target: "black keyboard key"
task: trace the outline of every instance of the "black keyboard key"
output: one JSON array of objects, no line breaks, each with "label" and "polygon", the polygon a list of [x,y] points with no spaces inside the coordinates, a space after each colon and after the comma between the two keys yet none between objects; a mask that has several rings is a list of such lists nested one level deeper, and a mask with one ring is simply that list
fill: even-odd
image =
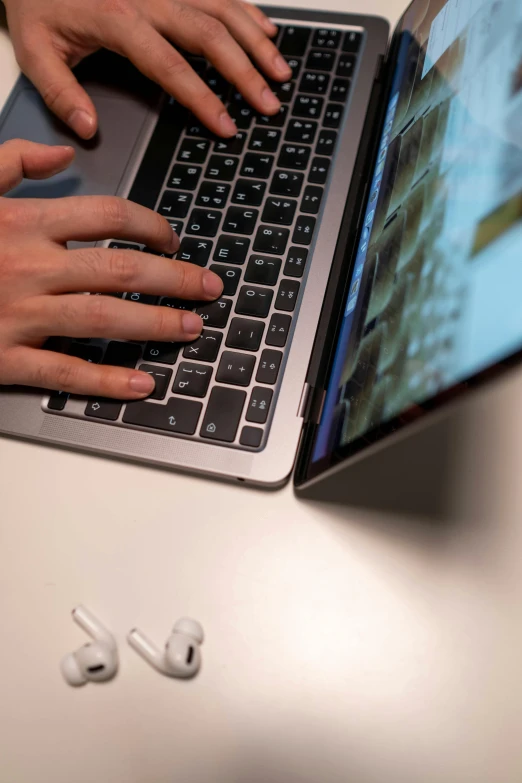
[{"label": "black keyboard key", "polygon": [[267,184],[261,181],[239,179],[236,183],[232,197],[232,202],[253,206],[258,206],[262,203]]},{"label": "black keyboard key", "polygon": [[271,389],[264,387],[255,387],[252,392],[245,416],[247,421],[262,424],[266,423],[273,395],[273,391]]},{"label": "black keyboard key", "polygon": [[202,426],[200,432],[201,437],[231,443],[235,439],[246,397],[246,392],[239,390],[222,387],[214,387],[211,392]]},{"label": "black keyboard key", "polygon": [[295,280],[287,279],[283,278],[280,284],[275,303],[275,308],[282,311],[291,312],[295,309],[296,304],[300,288],[300,283]]},{"label": "black keyboard key", "polygon": [[331,103],[327,105],[325,113],[323,120],[324,125],[329,128],[338,128],[341,122],[344,107],[339,104]]},{"label": "black keyboard key", "polygon": [[326,94],[329,86],[330,79],[329,75],[323,73],[305,72],[302,77],[299,88],[301,92],[322,95]]},{"label": "black keyboard key", "polygon": [[47,407],[49,410],[56,411],[63,411],[69,398],[69,393],[56,391],[51,393]]},{"label": "black keyboard key", "polygon": [[250,235],[253,233],[259,213],[257,209],[246,208],[235,206],[231,206],[227,211],[223,226],[223,230],[232,233]]},{"label": "black keyboard key", "polygon": [[111,249],[140,251],[140,247],[139,245],[123,242],[110,242],[109,247]]},{"label": "black keyboard key", "polygon": [[268,315],[271,305],[273,297],[273,292],[271,289],[252,286],[242,286],[236,303],[235,312],[241,315],[252,316],[264,318]]},{"label": "black keyboard key", "polygon": [[139,345],[128,342],[110,341],[108,345],[104,356],[103,364],[107,365],[123,367],[130,369],[135,368],[141,354],[141,349]]},{"label": "black keyboard key", "polygon": [[157,211],[165,217],[170,218],[184,218],[188,213],[193,196],[189,193],[185,193],[166,190],[163,195]]},{"label": "black keyboard key", "polygon": [[305,53],[311,33],[311,30],[305,27],[285,27],[279,48],[280,52],[284,55],[293,56],[301,56]]},{"label": "black keyboard key", "polygon": [[159,400],[163,400],[165,397],[172,378],[172,370],[153,366],[151,365],[143,364],[137,369],[152,376],[155,382],[155,389],[148,399]]},{"label": "black keyboard key", "polygon": [[244,100],[242,98],[241,101],[231,103],[229,107],[229,114],[235,122],[238,129],[245,130],[250,127],[252,120],[255,115],[255,111],[253,107]]},{"label": "black keyboard key", "polygon": [[245,275],[245,282],[264,285],[274,286],[277,282],[281,265],[281,259],[272,256],[252,255],[249,260]]},{"label": "black keyboard key", "polygon": [[178,237],[179,237],[183,229],[183,222],[177,219],[171,219],[167,218],[168,221],[174,233],[178,235]]},{"label": "black keyboard key", "polygon": [[298,244],[309,245],[312,239],[316,222],[316,218],[300,215],[297,219],[293,234],[292,241],[293,243]]},{"label": "black keyboard key", "polygon": [[334,131],[322,130],[318,139],[315,151],[317,155],[332,155],[334,150],[337,139],[337,133]]},{"label": "black keyboard key", "polygon": [[268,384],[272,385],[276,383],[283,355],[281,352],[269,349],[264,349],[259,362],[258,370],[256,376],[256,382]]},{"label": "black keyboard key", "polygon": [[306,61],[306,69],[325,71],[331,71],[334,65],[336,58],[336,54],[330,51],[314,50],[313,48],[310,52]]},{"label": "black keyboard key", "polygon": [[281,131],[275,129],[258,127],[254,129],[251,136],[248,149],[260,152],[277,152],[281,136]]},{"label": "black keyboard key", "polygon": [[282,347],[286,345],[287,340],[292,321],[290,316],[278,313],[274,313],[271,318],[266,338],[266,344],[271,346]]},{"label": "black keyboard key", "polygon": [[159,257],[171,259],[175,258],[173,253],[163,253],[153,249],[149,247],[144,247],[143,250],[144,253],[157,256],[158,257]]},{"label": "black keyboard key", "polygon": [[224,285],[223,292],[223,296],[233,296],[236,292],[241,276],[241,269],[237,267],[226,266],[221,264],[211,264],[210,270],[219,276],[222,280]]},{"label": "black keyboard key", "polygon": [[173,365],[176,361],[179,353],[180,348],[179,344],[171,342],[163,342],[149,341],[146,346],[143,357],[144,360],[148,362],[157,362],[163,364]]},{"label": "black keyboard key", "polygon": [[122,407],[122,403],[117,401],[99,398],[101,399],[95,399],[88,403],[85,410],[85,416],[111,421],[116,421],[120,414]]},{"label": "black keyboard key", "polygon": [[307,95],[299,95],[294,103],[293,116],[314,119],[320,116],[324,102],[323,98]]},{"label": "black keyboard key", "polygon": [[234,179],[239,162],[239,158],[227,156],[213,155],[210,158],[205,174],[208,179],[215,179],[227,181],[231,181]]},{"label": "black keyboard key", "polygon": [[233,318],[229,328],[226,343],[226,347],[242,350],[253,351],[257,351],[261,343],[264,330],[264,323],[261,321],[255,321],[250,319],[238,318]]},{"label": "black keyboard key", "polygon": [[286,168],[302,170],[306,169],[309,161],[311,151],[309,147],[288,144],[284,144],[280,153],[277,165],[282,168]]},{"label": "black keyboard key", "polygon": [[187,123],[185,132],[187,136],[191,136],[205,138],[213,138],[214,136],[210,130],[193,115],[190,115]]},{"label": "black keyboard key", "polygon": [[355,55],[351,54],[341,54],[338,63],[336,73],[337,76],[345,78],[351,78],[355,69],[356,59]]},{"label": "black keyboard key", "polygon": [[217,233],[222,215],[222,213],[217,211],[200,209],[197,208],[192,211],[187,227],[187,233],[207,237],[214,237]]},{"label": "black keyboard key", "polygon": [[181,362],[178,368],[172,389],[175,394],[202,398],[206,395],[212,375],[212,368],[208,366],[189,362]]},{"label": "black keyboard key", "polygon": [[213,244],[209,239],[199,238],[185,237],[181,242],[177,255],[177,259],[186,262],[195,264],[202,267],[206,266],[212,249]]},{"label": "black keyboard key", "polygon": [[277,195],[298,197],[300,194],[304,179],[304,175],[300,173],[276,170],[271,184],[270,193]]},{"label": "black keyboard key", "polygon": [[122,419],[126,423],[153,429],[163,430],[169,432],[188,435],[194,435],[201,414],[202,406],[200,402],[171,397],[166,405],[150,402],[133,402],[127,405]]},{"label": "black keyboard key", "polygon": [[292,71],[292,79],[294,80],[298,78],[302,63],[300,59],[293,57],[285,57],[286,61]]},{"label": "black keyboard key", "polygon": [[214,147],[214,152],[229,155],[238,155],[242,154],[247,135],[244,131],[238,131],[235,136],[229,139],[223,139],[221,138],[216,141]]},{"label": "black keyboard key", "polygon": [[271,82],[271,86],[272,90],[281,103],[289,103],[292,99],[295,87],[295,83],[292,81],[283,83],[277,82]]},{"label": "black keyboard key", "polygon": [[145,295],[141,293],[137,292],[131,292],[126,294],[126,300],[141,304],[150,305],[157,305],[159,297],[151,295]]},{"label": "black keyboard key", "polygon": [[216,376],[216,380],[223,383],[242,386],[248,386],[250,382],[255,365],[256,359],[254,356],[230,351],[224,351],[221,357]]},{"label": "black keyboard key", "polygon": [[177,157],[178,160],[184,163],[190,163],[199,164],[205,162],[210,146],[210,141],[207,139],[185,139],[180,148]]},{"label": "black keyboard key", "polygon": [[342,49],[345,52],[356,54],[359,51],[362,39],[362,32],[346,32],[344,39]]},{"label": "black keyboard key", "polygon": [[215,68],[209,68],[205,75],[204,73],[203,79],[210,89],[217,95],[222,98],[228,94],[230,87],[229,83],[224,78]]},{"label": "black keyboard key", "polygon": [[267,179],[270,175],[274,160],[274,156],[270,155],[263,155],[252,153],[247,153],[244,158],[242,167],[240,172],[241,176],[262,179]]},{"label": "black keyboard key", "polygon": [[168,297],[163,297],[160,303],[160,306],[185,311],[191,311],[194,307],[194,303],[189,301],[176,298]]},{"label": "black keyboard key", "polygon": [[222,333],[208,330],[204,330],[197,340],[185,346],[183,353],[183,357],[187,359],[191,359],[195,361],[214,362],[217,358],[223,337]]},{"label": "black keyboard key", "polygon": [[207,64],[206,60],[201,57],[195,56],[186,56],[184,51],[183,55],[191,67],[198,75],[202,76],[207,69]]},{"label": "black keyboard key", "polygon": [[289,122],[285,137],[286,141],[309,144],[313,144],[317,130],[318,125],[317,122],[310,120],[305,120],[293,119]]},{"label": "black keyboard key", "polygon": [[308,181],[315,184],[325,184],[327,179],[330,164],[330,160],[327,158],[313,158],[308,178]]},{"label": "black keyboard key", "polygon": [[244,446],[255,448],[259,447],[261,445],[263,434],[263,430],[256,427],[244,426],[241,432],[240,439],[240,444]]},{"label": "black keyboard key", "polygon": [[344,102],[348,95],[350,88],[350,80],[340,78],[336,78],[333,83],[331,92],[330,96],[331,100],[335,101]]},{"label": "black keyboard key", "polygon": [[341,31],[333,29],[320,29],[315,32],[312,42],[312,46],[320,48],[335,49],[339,46],[341,39]]},{"label": "black keyboard key", "polygon": [[276,127],[281,127],[284,125],[288,111],[288,106],[282,105],[278,112],[274,115],[257,115],[257,123],[262,125]]},{"label": "black keyboard key", "polygon": [[210,182],[206,181],[202,183],[196,201],[196,205],[201,206],[207,206],[216,209],[221,209],[225,206],[231,187],[230,185],[217,182]]},{"label": "black keyboard key", "polygon": [[202,317],[203,322],[206,327],[224,328],[227,324],[232,305],[232,301],[229,299],[219,299],[219,300],[197,307],[195,312]]},{"label": "black keyboard key", "polygon": [[78,358],[90,363],[97,364],[101,362],[103,354],[102,348],[96,346],[85,344],[73,343],[67,352],[71,356]]},{"label": "black keyboard key", "polygon": [[257,252],[278,255],[283,255],[287,246],[289,235],[289,229],[276,228],[266,225],[260,225],[257,231],[253,249]]},{"label": "black keyboard key", "polygon": [[308,250],[301,247],[291,247],[287,257],[284,269],[284,275],[296,278],[301,278],[303,275],[307,260],[308,254]]},{"label": "black keyboard key", "polygon": [[180,188],[183,190],[194,190],[197,188],[202,169],[201,166],[186,166],[182,163],[176,163],[176,164],[170,173],[170,177],[168,183],[168,188]]},{"label": "black keyboard key", "polygon": [[301,211],[305,213],[314,215],[318,214],[323,194],[323,188],[309,185],[305,189],[301,205]]},{"label": "black keyboard key", "polygon": [[213,256],[213,260],[240,265],[244,264],[250,245],[250,240],[238,237],[224,235],[220,236]]},{"label": "black keyboard key", "polygon": [[263,222],[272,223],[279,225],[291,225],[293,221],[297,205],[296,201],[275,197],[270,197],[266,200],[264,209],[261,218]]}]

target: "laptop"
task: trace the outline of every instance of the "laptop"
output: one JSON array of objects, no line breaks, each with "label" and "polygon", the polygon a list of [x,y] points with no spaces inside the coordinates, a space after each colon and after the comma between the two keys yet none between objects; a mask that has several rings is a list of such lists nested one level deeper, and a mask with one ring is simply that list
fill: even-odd
[{"label": "laptop", "polygon": [[276,117],[260,116],[203,60],[192,58],[193,67],[225,102],[238,125],[237,137],[227,141],[213,137],[199,122],[114,54],[100,53],[81,64],[77,73],[97,105],[101,131],[95,143],[81,145],[47,111],[27,80],[20,78],[0,118],[0,142],[16,136],[49,143],[73,143],[78,153],[73,168],[50,181],[22,183],[11,196],[52,197],[75,194],[118,194],[162,213],[182,238],[178,259],[212,268],[225,282],[220,300],[202,305],[128,292],[115,293],[148,306],[194,308],[205,321],[201,338],[189,345],[53,338],[49,347],[95,362],[141,368],[153,375],[157,386],[150,400],[135,402],[80,398],[36,389],[5,388],[0,394],[0,433],[271,488],[284,484],[297,461],[294,481],[300,492],[342,472],[363,456],[383,448],[431,418],[432,412],[521,357],[522,319],[518,288],[522,243],[522,0],[413,0],[390,37],[386,21],[367,16],[271,7],[264,9],[279,28],[276,44],[292,68],[293,80],[274,87],[283,105]]}]

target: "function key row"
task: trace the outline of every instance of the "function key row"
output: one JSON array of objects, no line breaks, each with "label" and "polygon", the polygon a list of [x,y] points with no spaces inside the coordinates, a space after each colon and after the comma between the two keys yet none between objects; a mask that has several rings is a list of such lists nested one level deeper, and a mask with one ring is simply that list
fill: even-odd
[{"label": "function key row", "polygon": [[340,30],[334,29],[317,29],[313,34],[310,28],[298,26],[289,26],[285,28],[278,48],[282,54],[291,57],[300,57],[304,55],[312,38],[311,43],[312,47],[329,50],[341,48],[342,51],[352,54],[358,54],[361,45],[363,33],[352,31],[344,33]]}]

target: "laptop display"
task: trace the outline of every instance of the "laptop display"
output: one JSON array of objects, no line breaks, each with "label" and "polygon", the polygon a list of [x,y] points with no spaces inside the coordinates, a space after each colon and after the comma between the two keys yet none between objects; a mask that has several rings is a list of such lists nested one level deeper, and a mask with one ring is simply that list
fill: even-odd
[{"label": "laptop display", "polygon": [[405,15],[399,35],[398,57],[386,118],[327,393],[312,456],[316,465],[349,456],[417,415],[435,399],[522,349],[522,308],[519,303],[522,280],[522,2],[518,0],[425,0],[415,3]]}]

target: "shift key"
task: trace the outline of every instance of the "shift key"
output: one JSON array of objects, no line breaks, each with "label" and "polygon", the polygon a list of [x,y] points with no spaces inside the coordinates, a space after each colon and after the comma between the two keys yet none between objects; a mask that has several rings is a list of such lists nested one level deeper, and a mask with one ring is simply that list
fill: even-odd
[{"label": "shift key", "polygon": [[200,433],[201,437],[217,440],[230,443],[234,441],[238,428],[246,398],[246,392],[239,390],[215,386],[211,393]]}]

